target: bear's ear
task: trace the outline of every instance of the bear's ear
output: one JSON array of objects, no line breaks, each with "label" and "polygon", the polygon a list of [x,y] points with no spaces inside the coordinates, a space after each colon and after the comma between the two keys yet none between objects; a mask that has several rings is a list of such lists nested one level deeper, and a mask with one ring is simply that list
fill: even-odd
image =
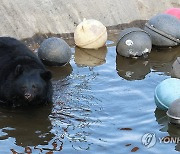
[{"label": "bear's ear", "polygon": [[45,72],[41,72],[40,75],[45,81],[47,81],[51,79],[52,77],[52,73],[49,71],[43,71]]},{"label": "bear's ear", "polygon": [[21,75],[24,70],[23,68],[20,64],[16,66],[15,71],[16,72],[14,72],[16,77],[20,75],[20,73]]}]

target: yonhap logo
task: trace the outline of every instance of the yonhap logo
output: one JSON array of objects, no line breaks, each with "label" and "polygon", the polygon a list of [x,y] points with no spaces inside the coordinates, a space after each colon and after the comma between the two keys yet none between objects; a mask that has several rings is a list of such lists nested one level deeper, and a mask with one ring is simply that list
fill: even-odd
[{"label": "yonhap logo", "polygon": [[146,147],[149,148],[153,147],[156,143],[157,142],[160,144],[173,144],[171,143],[175,144],[179,144],[180,142],[180,137],[167,136],[163,137],[157,137],[155,133],[147,133],[143,135],[141,139],[142,144]]},{"label": "yonhap logo", "polygon": [[143,135],[141,139],[142,144],[148,148],[149,148],[153,147],[156,143],[156,137],[155,133],[147,133]]}]

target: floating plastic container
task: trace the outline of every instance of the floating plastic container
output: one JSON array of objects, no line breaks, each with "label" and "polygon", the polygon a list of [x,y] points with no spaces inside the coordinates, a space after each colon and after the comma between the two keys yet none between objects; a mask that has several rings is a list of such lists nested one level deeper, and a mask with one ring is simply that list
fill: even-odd
[{"label": "floating plastic container", "polygon": [[62,66],[69,62],[72,54],[71,51],[70,47],[64,40],[60,38],[53,37],[45,40],[40,44],[40,48],[38,50],[38,55],[39,57],[45,65],[50,66]]},{"label": "floating plastic container", "polygon": [[166,9],[165,13],[176,17],[176,18],[180,19],[180,8],[171,8],[167,10]]},{"label": "floating plastic container", "polygon": [[74,36],[75,44],[80,47],[82,48],[93,49],[97,49],[105,45],[105,44],[107,40],[107,30],[105,26],[99,21],[92,19],[87,19],[89,20],[84,19],[76,28],[75,33],[74,31]]},{"label": "floating plastic container", "polygon": [[158,14],[150,19],[145,25],[145,26],[144,30],[148,32],[150,35],[152,40],[152,44],[156,46],[164,46],[168,47],[172,46],[176,46],[180,44],[180,24],[180,20],[179,20],[175,17],[171,15],[165,14]]},{"label": "floating plastic container", "polygon": [[177,57],[176,61],[173,63],[172,67],[171,76],[175,78],[179,78],[180,80],[180,57]]},{"label": "floating plastic container", "polygon": [[128,28],[122,31],[120,34],[119,38],[117,42],[116,49],[117,53],[125,57],[138,57],[144,55],[146,55],[151,52],[152,44],[151,39],[148,33],[141,29],[140,28],[132,27],[133,28]]},{"label": "floating plastic container", "polygon": [[170,106],[166,114],[167,114],[169,122],[173,124],[177,124],[180,125],[180,99],[178,99],[174,101]]},{"label": "floating plastic container", "polygon": [[167,110],[172,103],[174,101],[180,98],[180,89],[179,91],[180,85],[180,79],[172,78],[168,78],[170,79],[167,79],[163,81],[160,84],[159,83],[155,89],[155,95],[154,93],[155,102],[158,108],[163,110]]}]

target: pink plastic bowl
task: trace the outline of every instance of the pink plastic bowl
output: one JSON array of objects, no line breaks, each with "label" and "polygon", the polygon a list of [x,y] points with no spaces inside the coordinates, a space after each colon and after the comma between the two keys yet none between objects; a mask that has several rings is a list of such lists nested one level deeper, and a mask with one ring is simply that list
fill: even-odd
[{"label": "pink plastic bowl", "polygon": [[171,8],[167,10],[166,9],[165,13],[176,17],[176,18],[180,19],[180,8]]}]

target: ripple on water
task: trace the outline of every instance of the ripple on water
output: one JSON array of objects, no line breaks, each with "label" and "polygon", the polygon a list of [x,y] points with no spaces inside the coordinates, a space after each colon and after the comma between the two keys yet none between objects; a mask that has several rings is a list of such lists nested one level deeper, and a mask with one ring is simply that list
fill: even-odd
[{"label": "ripple on water", "polygon": [[[83,61],[82,57],[74,57],[80,56],[83,49],[77,53],[75,48],[72,48],[73,56],[69,64],[60,68],[50,68],[53,73],[53,86],[54,90],[53,101],[53,105],[29,111],[8,111],[4,109],[0,109],[0,153],[11,153],[16,152],[23,153],[27,152],[38,153],[43,153],[50,152],[58,153],[62,150],[62,153],[95,153],[99,154],[106,153],[129,153],[133,152],[140,153],[173,153],[180,151],[179,144],[161,144],[158,139],[167,136],[180,136],[179,130],[173,126],[168,124],[165,112],[156,109],[154,101],[154,90],[157,84],[170,76],[170,67],[174,59],[180,55],[179,48],[171,49],[167,50],[161,49],[161,51],[154,49],[148,58],[144,59],[130,59],[119,56],[116,56],[114,41],[107,41],[107,50],[98,55],[98,58],[94,57],[96,55],[82,54],[89,60],[89,58],[93,60],[93,65],[89,62]],[[151,148],[145,147],[141,142],[141,138],[146,133],[155,133],[157,138],[157,143]],[[98,59],[101,60],[100,64]]]}]

